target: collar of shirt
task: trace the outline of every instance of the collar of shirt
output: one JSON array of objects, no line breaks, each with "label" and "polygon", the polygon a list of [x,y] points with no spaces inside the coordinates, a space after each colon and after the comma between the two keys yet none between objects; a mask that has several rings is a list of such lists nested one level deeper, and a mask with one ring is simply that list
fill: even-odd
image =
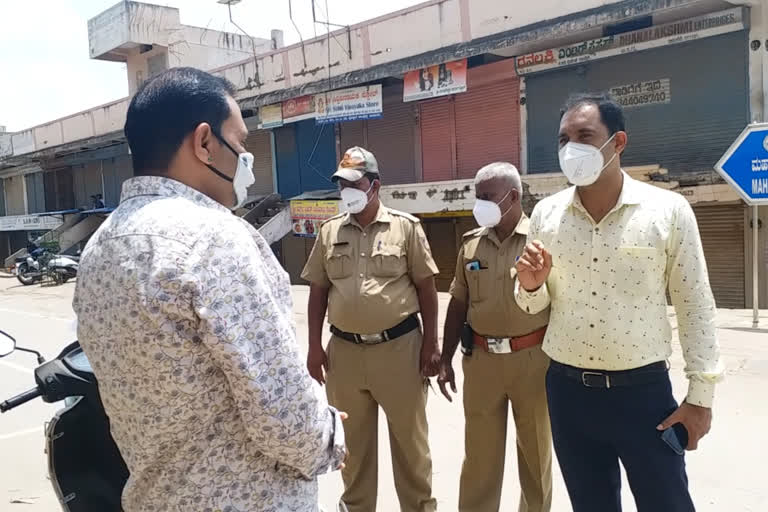
[{"label": "collar of shirt", "polygon": [[[381,203],[380,204],[376,216],[370,225],[378,223],[391,223],[391,215],[388,208]],[[342,225],[346,226],[351,224],[361,229],[363,229],[354,217],[354,216],[347,212],[346,217],[343,222]]]},{"label": "collar of shirt", "polygon": [[[522,235],[524,238],[528,235],[530,223],[529,218],[523,213],[513,233]],[[500,247],[504,242],[499,239],[497,234],[495,228],[486,228],[488,227],[482,229],[479,233],[480,237],[486,237],[498,247]],[[513,237],[511,236],[504,240],[506,241]]]},{"label": "collar of shirt", "polygon": [[[643,194],[638,182],[632,178],[622,169],[623,180],[622,189],[619,197],[615,206],[610,210],[609,214],[620,209],[626,205],[636,205],[641,203]],[[586,214],[586,210],[582,203],[576,187],[571,187],[567,201],[567,207],[574,207]]]},{"label": "collar of shirt", "polygon": [[123,185],[121,197],[121,203],[133,198],[143,196],[157,196],[170,198],[177,197],[181,197],[189,200],[201,206],[218,210],[224,212],[231,213],[228,208],[201,192],[180,182],[170,178],[159,176],[139,176],[127,180]]}]

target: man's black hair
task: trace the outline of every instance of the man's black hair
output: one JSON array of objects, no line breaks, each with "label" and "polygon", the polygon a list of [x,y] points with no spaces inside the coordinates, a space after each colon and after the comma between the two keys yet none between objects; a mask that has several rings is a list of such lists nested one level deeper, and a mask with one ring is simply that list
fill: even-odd
[{"label": "man's black hair", "polygon": [[606,93],[581,93],[570,96],[562,108],[560,118],[562,118],[568,112],[579,107],[586,105],[594,105],[598,108],[602,122],[607,129],[610,135],[612,135],[620,131],[625,131],[625,117],[623,107],[610,95]]},{"label": "man's black hair", "polygon": [[220,133],[222,123],[231,116],[231,110],[226,98],[235,94],[235,86],[226,79],[189,67],[171,68],[144,83],[133,98],[128,109],[124,131],[131,151],[135,175],[156,175],[165,173],[186,136],[192,132],[203,122],[208,122],[215,133]]},{"label": "man's black hair", "polygon": [[373,181],[377,180],[381,181],[380,175],[376,173],[372,173],[368,172],[364,174],[364,177],[368,179],[370,183],[373,183]]}]

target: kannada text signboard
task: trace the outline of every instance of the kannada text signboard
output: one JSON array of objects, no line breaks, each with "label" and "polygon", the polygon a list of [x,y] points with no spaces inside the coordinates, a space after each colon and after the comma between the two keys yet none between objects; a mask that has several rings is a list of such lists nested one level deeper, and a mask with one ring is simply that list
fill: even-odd
[{"label": "kannada text signboard", "polygon": [[290,205],[292,224],[292,230],[294,235],[304,237],[316,237],[320,224],[324,221],[334,216],[339,214],[339,200],[291,200]]},{"label": "kannada text signboard", "polygon": [[319,124],[378,118],[382,116],[383,105],[382,98],[382,85],[365,86],[331,91],[315,95],[316,121]]},{"label": "kannada text signboard", "polygon": [[723,34],[745,29],[743,9],[739,7],[724,11],[716,12],[677,22],[654,26],[639,30],[599,38],[563,47],[540,51],[518,57],[516,61],[517,73],[522,75],[605,58]]}]

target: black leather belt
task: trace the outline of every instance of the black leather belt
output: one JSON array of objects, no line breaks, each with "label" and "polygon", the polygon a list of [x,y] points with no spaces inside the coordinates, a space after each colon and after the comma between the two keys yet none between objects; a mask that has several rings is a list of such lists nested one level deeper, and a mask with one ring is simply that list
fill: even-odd
[{"label": "black leather belt", "polygon": [[635,369],[619,371],[604,371],[579,368],[552,361],[550,365],[550,370],[564,376],[571,378],[586,387],[607,389],[614,387],[629,386],[647,384],[660,381],[668,376],[668,367],[665,361],[658,362]]},{"label": "black leather belt", "polygon": [[330,330],[333,334],[347,341],[357,344],[377,344],[396,339],[420,327],[420,323],[416,314],[412,314],[402,322],[391,328],[380,333],[372,334],[360,334],[345,332],[332,325],[331,324]]}]

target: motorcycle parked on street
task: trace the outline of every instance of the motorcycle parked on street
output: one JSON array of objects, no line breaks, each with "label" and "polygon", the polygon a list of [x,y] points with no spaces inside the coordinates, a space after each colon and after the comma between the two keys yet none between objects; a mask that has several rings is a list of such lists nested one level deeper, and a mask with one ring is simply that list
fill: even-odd
[{"label": "motorcycle parked on street", "polygon": [[20,257],[16,259],[16,274],[17,278],[23,285],[28,286],[41,281],[47,276],[57,284],[64,284],[69,280],[76,277],[79,265],[79,258],[75,256],[53,254],[46,250],[41,248],[36,248],[24,257]]},{"label": "motorcycle parked on street", "polygon": [[99,395],[97,382],[90,365],[78,342],[67,345],[54,360],[46,362],[39,352],[16,346],[16,339],[0,330],[0,357],[4,357],[17,350],[36,354],[40,365],[34,372],[35,387],[0,403],[0,412],[5,413],[38,397],[49,403],[66,400],[64,408],[58,411],[45,428],[46,447],[50,480],[64,512],[121,512],[121,497],[129,472],[111,435],[109,422]]}]

